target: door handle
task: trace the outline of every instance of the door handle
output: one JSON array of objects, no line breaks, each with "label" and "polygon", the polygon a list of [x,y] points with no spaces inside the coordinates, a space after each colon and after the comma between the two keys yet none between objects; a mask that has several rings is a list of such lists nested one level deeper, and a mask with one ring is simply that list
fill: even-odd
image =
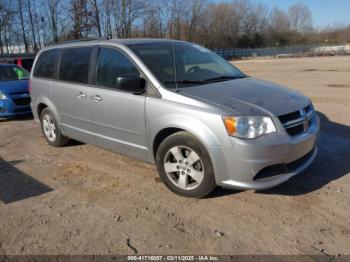
[{"label": "door handle", "polygon": [[100,102],[101,101],[103,100],[101,96],[99,95],[94,95],[96,96],[91,96],[90,99],[96,101]]},{"label": "door handle", "polygon": [[77,97],[81,98],[85,98],[88,96],[82,92],[78,92],[76,95],[77,95]]}]

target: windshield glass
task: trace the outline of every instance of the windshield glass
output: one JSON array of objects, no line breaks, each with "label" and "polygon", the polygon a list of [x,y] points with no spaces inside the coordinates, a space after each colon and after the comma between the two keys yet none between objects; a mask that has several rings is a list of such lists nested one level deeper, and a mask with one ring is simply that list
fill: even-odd
[{"label": "windshield glass", "polygon": [[0,66],[0,81],[10,81],[17,80],[28,79],[29,77],[29,72],[24,69],[14,65],[13,66],[11,65],[7,66],[7,65],[5,66]]},{"label": "windshield glass", "polygon": [[207,84],[212,82],[225,81],[233,79],[246,77],[245,75],[231,64],[219,56],[205,48],[196,44],[181,42],[165,42],[162,43],[133,44],[129,46],[141,59],[164,86],[171,89],[178,87],[184,87]]}]

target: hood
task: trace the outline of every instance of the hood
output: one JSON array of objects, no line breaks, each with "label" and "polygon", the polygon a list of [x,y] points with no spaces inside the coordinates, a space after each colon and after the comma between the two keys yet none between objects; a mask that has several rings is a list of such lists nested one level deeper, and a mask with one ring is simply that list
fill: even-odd
[{"label": "hood", "polygon": [[9,96],[12,93],[21,93],[28,92],[29,82],[29,80],[25,79],[27,80],[22,80],[4,81],[0,81],[0,89],[4,94]]},{"label": "hood", "polygon": [[205,85],[188,87],[181,89],[180,93],[202,101],[208,103],[214,104],[220,107],[223,107],[232,111],[236,114],[241,115],[260,116],[274,114],[272,115],[278,116],[299,110],[310,103],[307,97],[296,91],[275,84],[260,80],[250,77],[237,79],[214,83]]}]

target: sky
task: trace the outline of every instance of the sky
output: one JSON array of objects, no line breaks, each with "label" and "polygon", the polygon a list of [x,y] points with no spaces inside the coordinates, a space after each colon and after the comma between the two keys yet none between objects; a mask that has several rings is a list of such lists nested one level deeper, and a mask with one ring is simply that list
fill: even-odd
[{"label": "sky", "polygon": [[286,10],[292,5],[296,3],[303,3],[309,7],[312,12],[313,16],[314,26],[317,28],[323,28],[328,25],[341,24],[350,24],[350,0],[250,0],[253,2],[258,3],[262,3],[266,5],[270,8],[276,6],[282,9]]}]

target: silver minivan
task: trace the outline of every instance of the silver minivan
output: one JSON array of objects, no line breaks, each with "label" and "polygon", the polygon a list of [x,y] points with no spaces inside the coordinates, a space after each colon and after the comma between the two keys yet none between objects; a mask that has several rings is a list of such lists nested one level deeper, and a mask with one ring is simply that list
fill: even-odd
[{"label": "silver minivan", "polygon": [[208,194],[217,186],[228,188],[262,190],[278,185],[304,170],[313,162],[317,153],[316,142],[319,130],[319,120],[310,99],[296,91],[248,76],[214,53],[203,47],[189,42],[153,39],[120,39],[114,40],[96,40],[65,43],[40,50],[35,60],[30,82],[31,106],[36,120],[40,121],[43,133],[49,145],[64,146],[70,138],[105,148],[146,162],[155,163],[162,181],[172,192],[189,197],[202,197]]}]

